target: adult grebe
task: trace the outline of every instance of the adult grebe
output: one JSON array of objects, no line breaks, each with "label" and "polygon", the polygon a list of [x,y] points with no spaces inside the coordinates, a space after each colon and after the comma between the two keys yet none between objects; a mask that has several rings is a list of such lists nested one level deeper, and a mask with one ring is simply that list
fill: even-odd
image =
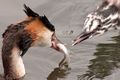
[{"label": "adult grebe", "polygon": [[27,51],[30,47],[35,46],[48,46],[55,49],[56,50],[64,53],[64,58],[59,64],[59,68],[65,67],[64,66],[64,65],[69,63],[69,55],[67,49],[57,38],[55,34],[55,29],[53,25],[51,24],[45,15],[44,16],[40,16],[29,8],[28,6],[24,5],[25,9],[24,11],[27,15],[28,16],[25,20],[21,22],[16,24],[12,24],[9,26],[8,27],[3,34],[3,40],[2,53],[2,57],[4,72],[4,78],[7,80],[15,80],[21,78],[25,75],[25,70],[23,62],[22,57]]},{"label": "adult grebe", "polygon": [[120,26],[120,0],[104,0],[102,4],[94,11],[89,14],[88,15],[84,23],[84,27],[82,33],[74,39],[74,41],[73,45],[75,45],[81,42],[94,36],[100,34],[102,34],[109,30],[109,28],[112,28],[117,29],[117,26]]}]

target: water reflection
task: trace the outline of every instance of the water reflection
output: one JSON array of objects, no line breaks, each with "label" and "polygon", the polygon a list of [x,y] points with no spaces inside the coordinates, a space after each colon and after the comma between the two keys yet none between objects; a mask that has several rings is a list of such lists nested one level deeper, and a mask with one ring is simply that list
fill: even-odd
[{"label": "water reflection", "polygon": [[113,42],[114,43],[102,43],[97,45],[96,52],[95,51],[94,56],[96,56],[96,58],[91,60],[90,61],[90,65],[88,67],[89,70],[84,74],[80,76],[79,75],[79,80],[91,80],[95,78],[104,79],[106,76],[111,75],[113,70],[115,70],[115,69],[120,67],[120,35],[118,36],[116,36],[111,38]]},{"label": "water reflection", "polygon": [[54,71],[51,72],[47,78],[47,80],[58,80],[60,78],[64,78],[68,75],[66,74],[69,74],[69,70],[71,69],[62,70],[59,68],[55,68]]}]

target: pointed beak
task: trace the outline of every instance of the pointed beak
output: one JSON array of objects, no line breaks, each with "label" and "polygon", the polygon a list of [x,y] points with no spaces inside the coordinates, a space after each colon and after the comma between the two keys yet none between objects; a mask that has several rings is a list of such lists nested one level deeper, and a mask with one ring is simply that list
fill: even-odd
[{"label": "pointed beak", "polygon": [[81,42],[94,36],[95,35],[97,34],[94,32],[90,32],[88,33],[84,32],[82,33],[76,37],[73,41],[72,47],[73,46]]}]

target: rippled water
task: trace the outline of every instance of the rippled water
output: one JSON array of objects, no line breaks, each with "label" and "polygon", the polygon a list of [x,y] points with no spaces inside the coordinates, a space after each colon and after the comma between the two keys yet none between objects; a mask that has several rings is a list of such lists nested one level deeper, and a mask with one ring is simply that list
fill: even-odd
[{"label": "rippled water", "polygon": [[[120,63],[120,35],[115,36],[116,35],[114,32],[110,32],[113,34],[114,33],[114,37],[109,37],[108,41],[103,38],[104,43],[100,41],[100,43],[94,41],[99,40],[100,37],[102,38],[101,36],[97,39],[91,40],[89,40],[78,45],[73,47],[70,46],[67,46],[69,49],[71,53],[70,52],[71,58],[71,62],[70,64],[71,70],[67,71],[59,71],[59,69],[55,68],[49,75],[47,78],[47,80],[119,80],[119,76],[120,72],[119,73]],[[108,35],[110,36],[109,34],[109,33],[103,37],[107,38]],[[66,42],[66,38],[65,37],[61,37],[64,38],[63,41],[65,40]],[[67,37],[68,41],[72,39]],[[69,43],[67,44],[69,45]]]},{"label": "rippled water", "polygon": [[[120,78],[120,39],[119,30],[112,30],[100,36],[95,37],[85,41],[75,46],[71,46],[72,42],[72,41],[81,31],[85,16],[91,11],[93,11],[100,2],[99,0],[51,0],[47,0],[43,1],[43,0],[36,5],[32,0],[27,2],[23,0],[24,1],[16,1],[12,3],[5,0],[4,1],[0,1],[1,6],[0,9],[2,10],[0,18],[4,19],[0,21],[1,25],[0,33],[1,35],[6,28],[5,26],[9,24],[19,20],[18,16],[19,17],[22,17],[23,20],[23,17],[22,12],[23,6],[21,7],[18,3],[22,5],[25,2],[33,8],[32,4],[34,4],[35,8],[34,8],[39,14],[44,13],[47,15],[51,22],[55,25],[56,31],[58,37],[67,47],[69,49],[71,61],[69,67],[72,69],[66,70],[62,70],[62,71],[58,69],[58,64],[61,60],[63,58],[63,54],[56,51],[50,48],[46,48],[36,47],[30,48],[29,50],[23,58],[24,64],[25,64],[26,72],[27,73],[24,79],[25,80],[119,80]],[[0,56],[0,74],[4,73],[3,72],[2,62]],[[1,46],[0,47],[2,46],[2,38],[0,38],[1,43],[0,41]],[[9,11],[11,14],[5,14],[3,13],[8,13]],[[5,10],[3,8],[6,4]],[[8,5],[7,6],[6,2],[8,2]],[[14,6],[14,11],[13,9]]]},{"label": "rippled water", "polygon": [[[96,50],[94,54],[92,55],[96,57],[96,58],[90,60],[90,66],[89,64],[88,69],[84,75],[83,73],[80,77],[79,75],[80,79],[81,80],[82,80],[86,78],[91,79],[91,80],[95,78],[103,79],[107,76],[109,76],[115,73],[112,71],[115,71],[120,68],[120,35],[112,37],[111,36],[111,41],[113,41],[113,43],[100,43],[96,45]],[[114,78],[109,80],[119,80],[119,77],[118,79],[116,75],[116,79],[115,76],[112,77]]]}]

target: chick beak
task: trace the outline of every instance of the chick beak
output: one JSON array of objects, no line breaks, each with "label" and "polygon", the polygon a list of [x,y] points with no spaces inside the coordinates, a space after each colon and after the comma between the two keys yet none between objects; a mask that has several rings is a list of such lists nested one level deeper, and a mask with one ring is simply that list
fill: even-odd
[{"label": "chick beak", "polygon": [[73,41],[72,47],[73,46],[81,42],[94,36],[95,35],[97,34],[94,32],[90,32],[88,33],[84,32],[82,33],[76,37]]}]

